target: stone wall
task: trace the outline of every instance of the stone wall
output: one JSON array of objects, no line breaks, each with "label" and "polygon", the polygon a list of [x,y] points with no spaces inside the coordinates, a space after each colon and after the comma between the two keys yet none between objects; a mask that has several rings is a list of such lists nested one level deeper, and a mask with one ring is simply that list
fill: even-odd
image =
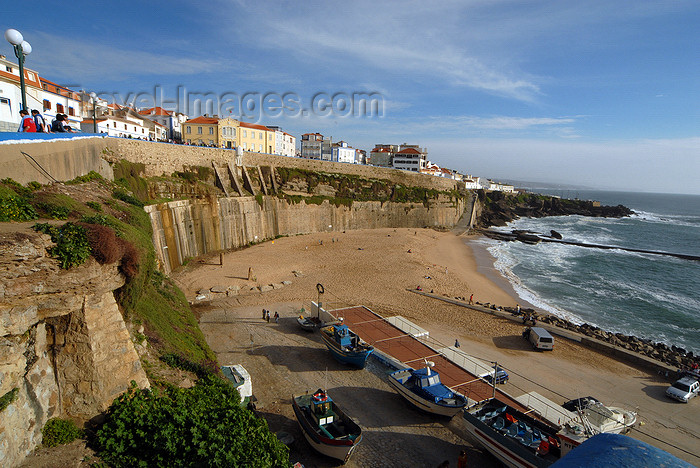
[{"label": "stone wall", "polygon": [[327,199],[319,205],[302,203],[295,204],[276,197],[262,197],[262,205],[253,197],[235,197],[204,200],[178,201],[145,207],[152,221],[154,246],[163,271],[168,273],[186,259],[217,251],[232,249],[279,236],[370,228],[399,227],[454,227],[464,211],[464,200],[442,196],[427,206],[415,203],[398,203],[373,201],[352,203],[350,207],[333,205]]},{"label": "stone wall", "polygon": [[[236,150],[147,142],[135,140],[110,138],[104,140],[105,149],[104,153],[106,160],[114,162],[122,159],[146,164],[146,176],[170,175],[186,166],[211,166],[212,162],[222,165],[235,163]],[[256,153],[245,152],[241,162],[246,166],[260,166],[291,167],[323,172],[352,174],[366,178],[387,179],[397,184],[416,186],[445,191],[455,189],[458,183],[454,180],[393,169],[362,165],[339,163]]]},{"label": "stone wall", "polygon": [[114,298],[113,290],[123,285],[124,279],[115,265],[100,265],[92,258],[82,266],[66,270],[60,269],[56,260],[47,256],[46,249],[52,245],[49,237],[28,231],[0,234],[0,397],[15,391],[14,401],[0,413],[0,466],[15,466],[41,442],[41,429],[50,417],[65,417],[88,418],[105,409],[134,379],[142,388],[149,385]]}]

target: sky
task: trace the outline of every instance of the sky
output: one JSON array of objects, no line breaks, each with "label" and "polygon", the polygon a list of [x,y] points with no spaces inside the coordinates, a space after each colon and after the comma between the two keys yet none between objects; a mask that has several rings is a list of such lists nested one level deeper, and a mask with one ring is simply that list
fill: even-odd
[{"label": "sky", "polygon": [[[77,0],[62,8],[47,8],[43,2],[14,2],[3,7],[3,29],[17,28],[34,49],[25,64],[53,82],[95,92],[106,99],[148,107],[154,103],[195,115],[206,111],[280,127],[300,139],[302,133],[317,132],[369,152],[377,144],[416,144],[428,150],[428,159],[442,166],[485,178],[567,184],[600,189],[700,194],[700,3],[696,0],[580,0],[471,0],[431,2],[320,1],[211,0],[205,3],[178,0],[160,1],[83,2]],[[197,97],[208,97],[217,107],[194,106]],[[1,41],[0,53],[14,58],[10,44]],[[362,106],[362,97],[373,99],[370,111]]]}]

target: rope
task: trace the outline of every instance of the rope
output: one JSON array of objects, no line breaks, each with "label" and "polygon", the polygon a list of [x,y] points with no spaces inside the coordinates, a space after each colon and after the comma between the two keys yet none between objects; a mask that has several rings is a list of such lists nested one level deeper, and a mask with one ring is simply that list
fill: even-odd
[{"label": "rope", "polygon": [[30,155],[24,151],[20,151],[24,156],[30,158],[39,169],[41,173],[54,182],[60,182],[52,176],[47,170],[43,168],[43,166]]}]

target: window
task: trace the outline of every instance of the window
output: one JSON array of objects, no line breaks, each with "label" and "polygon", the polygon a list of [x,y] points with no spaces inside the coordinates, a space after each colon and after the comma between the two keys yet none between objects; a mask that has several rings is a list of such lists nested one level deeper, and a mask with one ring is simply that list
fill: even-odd
[{"label": "window", "polygon": [[263,137],[263,133],[261,132],[259,132],[259,139],[262,139]]},{"label": "window", "polygon": [[127,126],[128,125],[124,124],[124,129],[127,130]]},{"label": "window", "polygon": [[[247,150],[247,143],[245,142],[244,141],[242,145],[244,150]],[[245,130],[244,131],[245,133]]]},{"label": "window", "polygon": [[198,134],[202,134],[203,132],[202,128],[200,125],[198,128]]},{"label": "window", "polygon": [[30,72],[27,72],[27,76],[29,80],[35,80],[35,76],[34,73]]},{"label": "window", "polygon": [[243,130],[243,137],[247,137],[247,131],[245,130]]},{"label": "window", "polygon": [[56,109],[58,113],[64,113],[64,106],[61,104],[57,104]]},{"label": "window", "polygon": [[209,134],[212,135],[214,134],[214,129],[213,127],[209,127]]},{"label": "window", "polygon": [[13,72],[13,68],[10,66],[6,66],[6,71],[11,73]]},{"label": "window", "polygon": [[[186,133],[189,133],[187,134],[191,133],[191,128],[190,126],[186,126]],[[187,141],[190,142],[190,140]]]},{"label": "window", "polygon": [[73,107],[69,107],[68,110],[68,115],[73,116],[75,116],[75,112]]},{"label": "window", "polygon": [[212,145],[214,144],[214,141],[213,140],[209,140],[209,144]]},{"label": "window", "polygon": [[45,111],[51,109],[51,102],[48,100],[44,99],[43,102],[43,107]]},{"label": "window", "polygon": [[259,150],[257,151],[262,152],[262,144],[259,144]]},{"label": "window", "polygon": [[143,127],[142,129],[142,134],[146,133],[145,132],[145,130]]}]

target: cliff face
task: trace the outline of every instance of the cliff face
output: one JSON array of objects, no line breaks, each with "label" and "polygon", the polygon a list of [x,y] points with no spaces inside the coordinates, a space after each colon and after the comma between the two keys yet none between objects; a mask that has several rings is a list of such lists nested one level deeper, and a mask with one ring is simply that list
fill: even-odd
[{"label": "cliff face", "polygon": [[116,265],[100,265],[91,258],[84,265],[67,270],[60,269],[57,262],[45,253],[52,244],[50,237],[28,231],[10,234],[0,233],[0,397],[6,395],[10,403],[0,414],[0,466],[14,466],[41,441],[41,428],[50,417],[68,417],[87,418],[106,409],[115,397],[125,390],[132,379],[142,387],[149,385],[112,292],[125,283]]},{"label": "cliff face", "polygon": [[579,215],[593,217],[622,217],[632,215],[633,211],[623,205],[613,206],[601,206],[589,200],[571,200],[534,194],[512,195],[499,192],[492,192],[488,193],[479,192],[479,201],[480,207],[477,216],[479,227],[503,226],[508,222],[521,217],[532,217],[536,218],[550,216]]},{"label": "cliff face", "polygon": [[304,201],[297,203],[275,197],[237,197],[200,200],[178,201],[145,207],[151,218],[155,249],[163,270],[167,273],[187,259],[211,252],[242,247],[249,244],[280,236],[357,229],[392,227],[454,227],[464,211],[464,200],[441,196],[428,204],[383,202],[376,201],[354,202],[349,206],[337,206],[325,200],[319,204],[308,204]]}]

